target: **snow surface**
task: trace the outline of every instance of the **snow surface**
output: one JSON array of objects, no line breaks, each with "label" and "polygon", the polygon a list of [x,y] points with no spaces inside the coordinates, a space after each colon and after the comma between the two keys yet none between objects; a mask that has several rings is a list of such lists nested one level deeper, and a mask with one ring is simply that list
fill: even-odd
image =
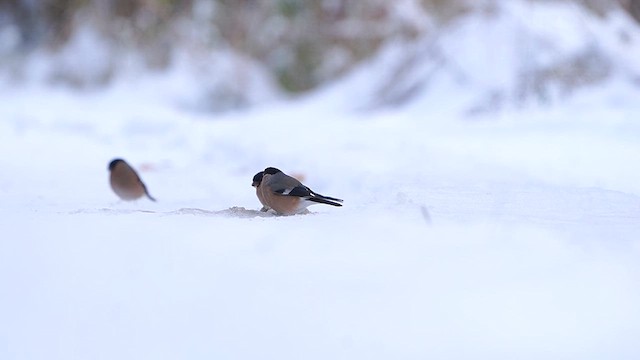
[{"label": "snow surface", "polygon": [[[495,119],[431,119],[428,115],[400,111],[360,115],[323,111],[323,104],[274,106],[251,112],[212,116],[190,113],[119,90],[81,95],[60,90],[30,89],[4,91],[0,128],[0,186],[2,239],[0,243],[0,357],[4,359],[157,359],[252,358],[297,359],[410,358],[631,359],[640,355],[637,339],[640,334],[640,228],[639,113],[636,108],[580,112],[573,109],[507,114]],[[312,207],[313,214],[289,217],[259,216],[259,204],[250,183],[254,173],[270,164],[305,176],[305,183],[321,193],[345,198],[344,208]],[[159,202],[119,203],[107,185],[107,163],[118,155],[132,162]]]},{"label": "snow surface", "polygon": [[[361,88],[381,74],[371,71],[369,77],[355,76],[310,98],[267,105],[247,111],[210,114],[182,106],[175,93],[189,81],[173,73],[118,83],[105,89],[81,92],[32,84],[0,86],[0,359],[637,359],[640,354],[640,134],[638,91],[621,77],[582,92],[561,106],[463,116],[464,111],[442,111],[457,106],[456,89],[442,86],[441,106],[415,106],[366,112],[345,110],[344,103],[361,100],[346,90]],[[262,214],[250,181],[255,173],[268,165],[304,177],[304,183],[320,193],[345,199],[344,208],[314,206],[311,214],[285,217]],[[107,165],[113,157],[123,157],[136,167],[157,202],[121,203],[109,189]]]}]

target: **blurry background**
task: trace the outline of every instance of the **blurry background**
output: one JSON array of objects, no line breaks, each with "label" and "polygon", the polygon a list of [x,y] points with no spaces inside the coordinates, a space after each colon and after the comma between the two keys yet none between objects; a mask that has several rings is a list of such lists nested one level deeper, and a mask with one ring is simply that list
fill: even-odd
[{"label": "blurry background", "polygon": [[640,18],[640,0],[529,0],[523,1],[471,0],[325,0],[321,1],[281,0],[260,1],[252,0],[0,0],[0,74],[13,83],[35,82],[66,85],[76,89],[97,88],[141,73],[173,71],[196,79],[193,92],[185,102],[200,110],[215,111],[246,107],[278,97],[304,94],[336,80],[365,63],[385,58],[364,89],[358,89],[359,107],[398,105],[410,103],[444,82],[464,89],[475,88],[473,98],[462,104],[464,110],[472,113],[531,103],[549,105],[581,88],[601,84],[620,74],[636,88],[640,86],[638,22]]}]

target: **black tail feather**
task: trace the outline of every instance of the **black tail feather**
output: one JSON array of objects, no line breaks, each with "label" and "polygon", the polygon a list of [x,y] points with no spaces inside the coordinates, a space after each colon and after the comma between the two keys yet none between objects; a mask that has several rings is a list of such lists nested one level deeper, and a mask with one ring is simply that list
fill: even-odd
[{"label": "black tail feather", "polygon": [[326,196],[318,194],[315,194],[315,195],[325,199],[333,201],[342,203],[344,200],[336,198]]},{"label": "black tail feather", "polygon": [[314,202],[330,205],[338,207],[344,206],[340,203],[335,201],[333,201],[333,198],[318,196],[311,196],[313,197],[308,197],[307,200]]},{"label": "black tail feather", "polygon": [[150,195],[147,189],[145,184],[141,182],[142,185],[144,189],[145,195],[152,201],[156,202],[156,199]]},{"label": "black tail feather", "polygon": [[309,191],[313,196],[337,202],[343,202],[344,200],[327,196],[316,193],[307,188]]}]

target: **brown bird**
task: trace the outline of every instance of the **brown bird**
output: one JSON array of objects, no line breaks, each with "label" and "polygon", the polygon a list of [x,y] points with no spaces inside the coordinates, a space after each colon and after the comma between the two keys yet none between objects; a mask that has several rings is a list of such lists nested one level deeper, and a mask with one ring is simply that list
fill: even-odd
[{"label": "brown bird", "polygon": [[114,159],[109,164],[108,168],[110,172],[110,185],[114,192],[123,200],[129,201],[138,199],[145,195],[152,201],[157,201],[149,193],[146,187],[134,169],[122,159]]},{"label": "brown bird", "polygon": [[256,188],[256,194],[260,202],[263,206],[260,211],[262,212],[266,212],[270,209],[266,204],[260,188],[260,185],[262,181],[264,172],[260,170],[253,178],[252,182],[252,186]]},{"label": "brown bird", "polygon": [[316,193],[296,179],[285,174],[280,169],[269,167],[262,172],[262,179],[257,189],[257,193],[262,195],[262,199],[258,196],[259,200],[267,207],[271,208],[277,213],[281,215],[290,215],[299,213],[307,208],[308,206],[320,203],[340,207],[344,200],[321,195]]}]

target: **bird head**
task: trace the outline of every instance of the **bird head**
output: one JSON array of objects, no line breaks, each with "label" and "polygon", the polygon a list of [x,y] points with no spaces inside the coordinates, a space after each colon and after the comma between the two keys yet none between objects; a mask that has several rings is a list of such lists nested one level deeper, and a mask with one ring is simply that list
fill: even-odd
[{"label": "bird head", "polygon": [[125,161],[119,158],[116,158],[109,163],[108,170],[113,170],[113,169],[118,163],[123,162]]},{"label": "bird head", "polygon": [[262,180],[264,173],[263,171],[259,172],[253,177],[252,187],[258,187],[262,181]]}]

